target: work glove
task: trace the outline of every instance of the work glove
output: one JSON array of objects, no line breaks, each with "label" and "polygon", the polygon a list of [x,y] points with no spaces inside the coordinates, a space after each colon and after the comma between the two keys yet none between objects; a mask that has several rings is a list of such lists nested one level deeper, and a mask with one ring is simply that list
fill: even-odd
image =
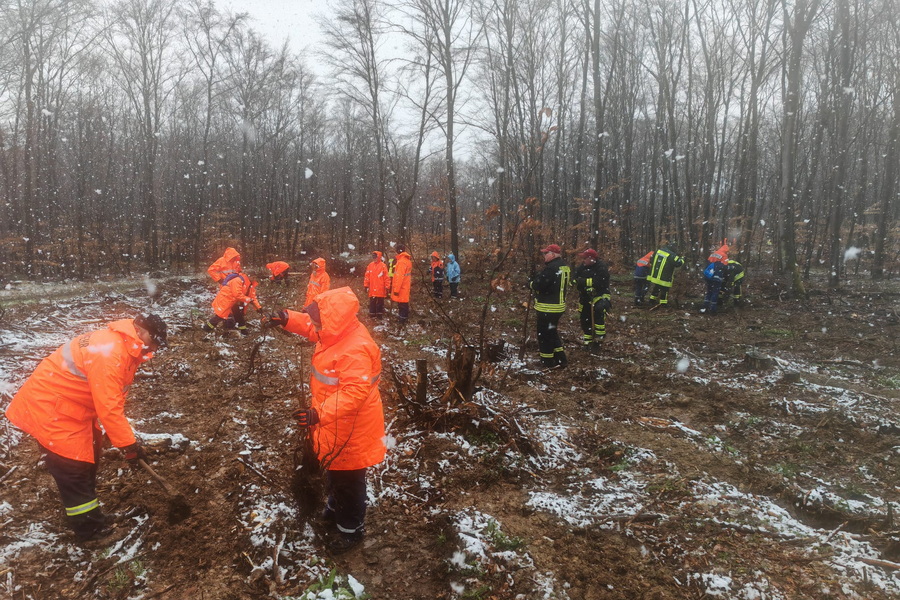
[{"label": "work glove", "polygon": [[299,427],[310,427],[316,425],[319,421],[319,417],[317,411],[313,407],[308,409],[300,409],[295,411],[292,416],[296,420]]},{"label": "work glove", "polygon": [[602,308],[606,311],[610,310],[612,305],[610,299],[603,298],[598,302]]},{"label": "work glove", "polygon": [[264,320],[261,327],[268,328],[272,328],[278,326],[283,326],[287,323],[288,317],[286,311],[282,310],[277,312],[271,312]]},{"label": "work glove", "polygon": [[146,460],[147,455],[140,442],[136,441],[136,442],[120,449],[123,454],[123,458],[133,467],[138,467],[138,460]]}]

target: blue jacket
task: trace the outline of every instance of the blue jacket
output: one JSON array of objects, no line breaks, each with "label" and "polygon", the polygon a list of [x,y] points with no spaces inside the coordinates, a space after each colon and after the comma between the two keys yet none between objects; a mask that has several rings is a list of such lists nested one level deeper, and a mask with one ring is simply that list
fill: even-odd
[{"label": "blue jacket", "polygon": [[445,272],[448,283],[459,283],[460,281],[461,271],[459,263],[455,261],[455,257],[452,253],[447,256],[448,261],[445,267]]}]

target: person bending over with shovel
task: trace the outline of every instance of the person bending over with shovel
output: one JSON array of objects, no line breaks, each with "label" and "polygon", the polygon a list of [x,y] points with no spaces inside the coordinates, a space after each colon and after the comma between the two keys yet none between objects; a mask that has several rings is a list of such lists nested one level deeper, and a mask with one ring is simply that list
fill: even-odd
[{"label": "person bending over with shovel", "polygon": [[96,492],[96,477],[102,442],[101,422],[112,444],[121,450],[125,459],[134,466],[147,456],[124,414],[125,392],[140,365],[151,358],[157,349],[166,345],[167,326],[159,316],[150,314],[111,322],[106,329],[84,334],[64,344],[42,361],[13,398],[5,414],[14,425],[34,437],[39,444],[48,470],[56,482],[66,514],[66,521],[80,543],[107,535],[113,520],[102,512]]},{"label": "person bending over with shovel", "polygon": [[349,287],[341,287],[321,294],[301,311],[285,310],[270,314],[267,323],[317,342],[313,353],[310,386],[312,396],[310,407],[297,410],[293,414],[298,426],[309,429],[316,455],[325,474],[327,497],[323,520],[335,526],[326,542],[328,549],[335,554],[349,550],[363,540],[366,508],[366,469],[383,461],[386,452],[383,408],[378,386],[381,372],[381,353],[366,327],[358,320],[359,300]]}]

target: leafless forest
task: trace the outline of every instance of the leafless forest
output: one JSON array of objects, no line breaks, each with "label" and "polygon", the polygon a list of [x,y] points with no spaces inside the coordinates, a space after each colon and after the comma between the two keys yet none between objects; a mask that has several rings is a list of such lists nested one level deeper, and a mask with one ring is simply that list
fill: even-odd
[{"label": "leafless forest", "polygon": [[845,275],[847,249],[875,278],[898,271],[897,192],[900,121],[900,2],[891,0],[338,0],[335,17],[320,23],[296,23],[296,38],[315,27],[325,28],[327,44],[301,56],[260,38],[245,14],[231,14],[205,0],[11,0],[0,6],[0,262],[6,275],[35,278],[102,276],[205,265],[227,242],[239,244],[248,263],[258,263],[270,253],[289,258],[304,248],[334,253],[402,240],[465,252],[472,244],[504,248],[521,222],[529,223],[528,235],[514,238],[527,250],[552,238],[570,248],[597,245],[613,262],[625,265],[663,239],[676,239],[683,253],[699,259],[724,237],[735,240],[745,264],[773,269],[800,290],[810,268],[823,267],[837,285]]}]

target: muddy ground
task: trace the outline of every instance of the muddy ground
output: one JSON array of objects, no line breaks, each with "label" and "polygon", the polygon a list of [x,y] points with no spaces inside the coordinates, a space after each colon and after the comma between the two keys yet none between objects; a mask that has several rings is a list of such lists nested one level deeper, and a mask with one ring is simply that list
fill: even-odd
[{"label": "muddy ground", "polygon": [[[157,355],[136,378],[126,412],[151,450],[153,467],[189,501],[190,516],[175,514],[171,498],[143,472],[133,471],[110,449],[101,467],[99,493],[104,509],[121,517],[110,538],[86,547],[77,545],[64,528],[56,492],[33,441],[0,424],[0,591],[13,600],[32,598],[327,598],[361,589],[373,599],[497,598],[646,599],[731,598],[742,599],[896,598],[900,588],[898,523],[900,440],[897,282],[851,281],[838,293],[813,280],[808,300],[788,299],[771,277],[748,277],[750,305],[713,316],[699,314],[700,284],[680,283],[671,307],[651,310],[631,306],[629,277],[616,277],[607,339],[597,355],[582,350],[573,308],[561,321],[571,367],[542,373],[532,334],[519,361],[527,295],[519,288],[490,292],[488,280],[466,279],[463,300],[432,301],[419,284],[413,299],[413,322],[401,332],[391,320],[369,324],[383,351],[382,391],[389,428],[390,459],[370,472],[370,507],[365,544],[342,556],[329,556],[321,541],[322,525],[298,506],[291,475],[299,440],[288,415],[302,400],[311,347],[286,334],[204,335],[198,329],[212,298],[212,288],[199,278],[172,278],[151,286],[152,307],[172,324],[171,347]],[[148,289],[139,285],[128,291],[93,292],[86,298],[6,302],[0,329],[0,362],[9,381],[21,381],[42,357],[68,337],[148,306]],[[475,345],[485,301],[487,340],[506,344],[497,362],[486,364],[473,401],[441,400],[447,388],[446,350],[455,331]],[[266,308],[291,303],[301,282],[285,287],[264,283],[259,293]],[[415,359],[429,360],[428,402],[416,403]],[[334,285],[349,284],[361,292],[359,278],[336,278]],[[0,406],[4,407],[17,386],[7,385]]]}]

